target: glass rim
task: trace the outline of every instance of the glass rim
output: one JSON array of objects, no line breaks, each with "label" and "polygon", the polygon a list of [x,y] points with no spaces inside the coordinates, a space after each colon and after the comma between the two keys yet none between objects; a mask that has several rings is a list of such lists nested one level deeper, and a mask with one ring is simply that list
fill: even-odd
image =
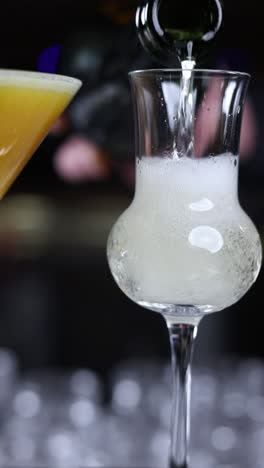
[{"label": "glass rim", "polygon": [[[198,68],[190,69],[186,68],[185,70],[190,72],[198,77],[215,76],[223,77],[228,78],[228,77],[239,78],[251,78],[250,74],[246,72],[234,71],[215,69],[196,69]],[[131,71],[127,74],[131,77],[135,76],[148,75],[159,75],[182,74],[183,69],[179,68],[171,68],[165,69],[159,68],[155,69],[154,69],[137,70]]]},{"label": "glass rim", "polygon": [[65,83],[80,85],[83,83],[80,79],[64,75],[53,73],[49,73],[37,71],[26,70],[14,69],[4,68],[0,68],[0,79],[1,77],[2,76],[9,77],[15,77],[15,76],[23,78],[50,79],[48,80],[57,81],[61,81]]}]

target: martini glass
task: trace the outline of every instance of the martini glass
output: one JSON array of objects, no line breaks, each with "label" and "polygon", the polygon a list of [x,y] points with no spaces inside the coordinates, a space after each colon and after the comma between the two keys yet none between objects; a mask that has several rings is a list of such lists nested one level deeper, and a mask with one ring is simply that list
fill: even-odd
[{"label": "martini glass", "polygon": [[2,198],[25,165],[47,134],[50,128],[69,103],[81,86],[81,82],[77,79],[64,76],[25,71],[5,70],[0,70],[0,186],[0,198]]},{"label": "martini glass", "polygon": [[252,222],[240,206],[237,194],[238,184],[238,161],[240,134],[243,107],[249,79],[247,74],[232,72],[200,70],[186,70],[188,84],[184,79],[182,70],[146,70],[130,73],[134,101],[136,136],[136,186],[134,198],[131,204],[114,225],[108,239],[107,252],[111,272],[118,285],[125,294],[139,305],[162,314],[168,326],[172,351],[173,391],[170,462],[172,468],[184,468],[188,466],[189,411],[190,401],[190,366],[193,346],[199,323],[204,316],[226,308],[235,303],[244,295],[257,278],[261,263],[261,246],[259,236]]}]

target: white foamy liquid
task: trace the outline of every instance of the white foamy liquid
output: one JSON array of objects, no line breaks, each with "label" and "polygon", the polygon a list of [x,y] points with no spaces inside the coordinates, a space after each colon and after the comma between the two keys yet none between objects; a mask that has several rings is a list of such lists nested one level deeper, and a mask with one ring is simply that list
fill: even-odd
[{"label": "white foamy liquid", "polygon": [[133,300],[154,310],[176,313],[178,305],[191,305],[197,307],[198,311],[204,313],[222,309],[237,301],[250,287],[258,275],[261,259],[261,248],[258,234],[252,222],[240,207],[237,196],[238,161],[237,157],[227,154],[211,158],[198,159],[182,158],[178,159],[145,157],[138,161],[135,197],[131,205],[121,216],[113,229],[108,241],[108,254],[111,270],[120,288]]}]

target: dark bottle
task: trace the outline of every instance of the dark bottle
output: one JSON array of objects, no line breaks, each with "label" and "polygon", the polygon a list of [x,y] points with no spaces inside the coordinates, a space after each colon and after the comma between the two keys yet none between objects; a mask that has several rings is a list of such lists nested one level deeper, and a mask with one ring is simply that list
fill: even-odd
[{"label": "dark bottle", "polygon": [[153,58],[167,66],[174,66],[181,61],[188,59],[194,59],[197,63],[206,52],[213,41],[222,24],[222,3],[218,0],[144,0],[137,9],[136,18],[136,23],[140,40],[145,49],[151,54]]}]

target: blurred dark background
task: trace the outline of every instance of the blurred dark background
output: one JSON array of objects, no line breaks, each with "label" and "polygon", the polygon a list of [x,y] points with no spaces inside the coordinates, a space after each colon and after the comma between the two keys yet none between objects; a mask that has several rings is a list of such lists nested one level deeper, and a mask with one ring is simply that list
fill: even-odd
[{"label": "blurred dark background", "polygon": [[[118,362],[130,357],[164,359],[169,357],[167,330],[162,318],[135,305],[123,295],[113,281],[106,262],[105,248],[107,236],[111,227],[133,196],[133,123],[127,76],[128,70],[153,66],[138,43],[134,23],[136,0],[105,1],[71,0],[19,1],[12,0],[1,4],[0,53],[0,67],[58,72],[75,76],[84,80],[84,87],[63,117],[58,122],[18,179],[0,206],[0,346],[15,349],[23,368],[56,367],[64,368],[86,366],[106,376]],[[260,47],[263,25],[262,13],[257,0],[249,2],[234,0],[225,3],[223,31],[206,66],[245,70],[252,74],[248,105],[251,134],[251,146],[242,152],[240,175],[240,198],[242,204],[263,235],[264,200],[264,161],[262,133],[264,122],[264,65]],[[230,309],[205,319],[201,327],[197,345],[196,360],[205,363],[213,361],[219,354],[232,357],[263,356],[264,350],[262,335],[262,301],[263,273],[243,300]]]}]

